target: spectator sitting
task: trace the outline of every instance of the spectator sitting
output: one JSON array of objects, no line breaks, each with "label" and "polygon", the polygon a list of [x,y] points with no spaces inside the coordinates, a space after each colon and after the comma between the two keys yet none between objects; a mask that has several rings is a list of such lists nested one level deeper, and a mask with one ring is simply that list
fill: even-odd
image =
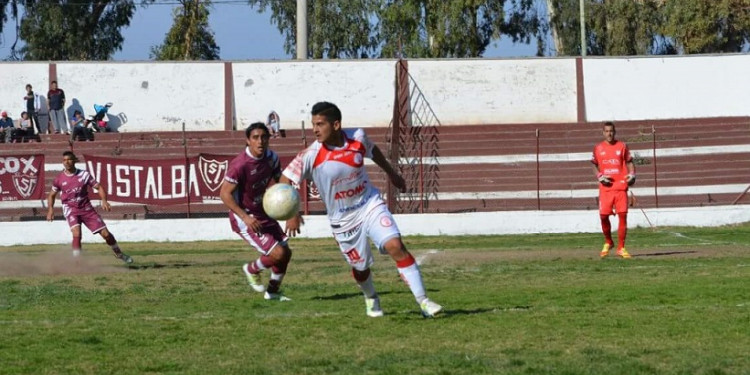
[{"label": "spectator sitting", "polygon": [[70,140],[73,141],[79,140],[82,141],[93,141],[93,133],[89,126],[92,126],[94,116],[90,116],[86,119],[84,119],[82,114],[80,111],[76,110],[72,119],[71,122],[73,129]]},{"label": "spectator sitting", "polygon": [[21,113],[21,118],[18,125],[19,125],[12,137],[15,140],[19,140],[23,143],[26,139],[34,136],[34,131],[33,124],[28,112],[25,111]]},{"label": "spectator sitting", "polygon": [[2,111],[0,114],[0,135],[5,143],[10,143],[12,139],[15,129],[13,121],[8,115],[6,111]]},{"label": "spectator sitting", "polygon": [[96,113],[93,120],[95,125],[92,126],[92,129],[97,132],[109,132],[113,131],[108,127],[108,118],[107,113],[109,109],[113,104],[109,102],[104,105],[94,104],[94,108]]},{"label": "spectator sitting", "polygon": [[266,125],[271,133],[273,138],[277,138],[279,136],[280,130],[280,120],[279,116],[275,111],[271,111],[268,116],[267,119]]}]

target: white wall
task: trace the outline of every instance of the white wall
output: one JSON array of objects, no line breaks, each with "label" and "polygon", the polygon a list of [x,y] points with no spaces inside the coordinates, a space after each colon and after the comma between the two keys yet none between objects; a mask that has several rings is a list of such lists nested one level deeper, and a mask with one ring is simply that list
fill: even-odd
[{"label": "white wall", "polygon": [[0,110],[7,111],[9,116],[15,120],[20,119],[20,113],[26,110],[26,101],[22,98],[26,95],[25,84],[31,84],[35,93],[45,96],[49,88],[48,84],[49,66],[47,63],[35,63],[3,62],[0,66]]},{"label": "white wall", "polygon": [[592,121],[660,119],[704,117],[750,116],[750,55],[691,56],[634,58],[588,58],[583,60],[587,120]]},{"label": "white wall", "polygon": [[184,120],[187,130],[224,130],[224,64],[220,62],[160,63],[57,63],[58,86],[66,92],[66,110],[70,109],[76,99],[85,111],[84,115],[93,114],[93,103],[102,104],[109,102],[114,102],[108,117],[117,117],[124,124],[118,130],[122,132],[149,131],[180,131]]},{"label": "white wall", "polygon": [[[601,230],[597,211],[545,211],[491,212],[452,214],[414,214],[394,215],[402,235],[482,235],[548,233],[597,233]],[[241,240],[231,231],[227,218],[212,219],[137,220],[107,221],[108,228],[122,242],[143,241],[168,242],[172,241],[223,240]],[[710,227],[750,221],[750,206],[746,205],[632,210],[628,216],[628,227],[673,226],[697,226]],[[27,244],[69,244],[71,239],[66,222],[59,220],[51,223],[44,221],[3,223],[3,234],[0,238],[0,246]],[[305,216],[305,225],[302,229],[302,238],[330,238],[330,229],[326,216]],[[103,242],[100,236],[94,236],[84,228],[84,242]],[[617,220],[613,220],[613,230],[617,230]]]},{"label": "white wall", "polygon": [[256,121],[266,122],[266,117],[271,110],[275,110],[280,116],[282,128],[289,129],[300,129],[301,121],[305,121],[306,127],[310,126],[310,111],[315,102],[326,101],[334,103],[341,109],[344,127],[362,127],[387,126],[392,118],[394,91],[395,60],[358,60],[346,61],[333,60],[329,61],[307,62],[294,61],[233,63],[234,93],[238,130]]},{"label": "white wall", "polygon": [[[662,119],[701,117],[750,116],[750,55],[739,55],[620,58],[587,58],[583,60],[586,116],[589,121]],[[443,125],[473,124],[577,122],[576,58],[538,59],[409,60],[409,72]],[[68,108],[75,98],[88,114],[94,103],[113,102],[112,113],[126,121],[120,131],[180,130],[184,120],[188,130],[224,130],[224,62],[153,62],[135,63],[93,62],[87,63],[57,62],[58,81],[68,97]],[[386,127],[392,118],[396,60],[335,60],[291,61],[232,62],[235,115],[238,129],[257,121],[264,121],[271,109],[279,112],[284,129],[299,128],[301,121],[309,122],[309,110],[316,101],[326,100],[339,104],[344,114],[344,127]],[[0,109],[7,109],[15,119],[24,108],[24,84],[31,83],[39,94],[47,94],[49,63],[2,62],[0,68]]]},{"label": "white wall", "polygon": [[513,60],[409,60],[409,72],[440,121],[442,125],[472,124],[577,122],[577,100],[575,59],[515,59]]}]

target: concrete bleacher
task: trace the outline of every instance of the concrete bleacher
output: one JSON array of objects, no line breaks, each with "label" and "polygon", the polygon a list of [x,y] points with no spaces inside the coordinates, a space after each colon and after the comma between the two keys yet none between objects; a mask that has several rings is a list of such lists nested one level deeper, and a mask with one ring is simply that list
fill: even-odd
[{"label": "concrete bleacher", "polygon": [[[399,206],[403,212],[461,212],[511,210],[546,210],[597,209],[597,185],[588,159],[594,145],[602,140],[601,123],[567,123],[467,126],[444,126],[432,128],[421,146],[410,142],[409,136],[401,139],[406,149],[423,148],[421,176],[417,165],[401,165],[410,191],[399,196],[400,201],[413,203]],[[636,207],[647,208],[658,207],[721,205],[750,202],[750,198],[740,196],[745,186],[750,186],[747,167],[750,163],[750,117],[732,118],[617,122],[617,138],[628,143],[637,163]],[[62,151],[71,150],[81,157],[85,155],[143,159],[164,158],[180,158],[205,153],[235,155],[245,146],[244,131],[211,131],[203,132],[99,133],[93,142],[69,142],[66,135],[41,135],[41,142],[2,145],[0,155],[39,153],[45,155],[47,166],[60,164]],[[218,202],[193,203],[189,205],[116,205],[104,218],[129,219],[187,217],[224,216],[227,210]],[[26,202],[20,207],[14,202],[0,202],[0,220],[41,220],[47,215],[42,202]],[[271,139],[271,147],[283,158],[293,157],[303,146],[302,130],[286,130],[286,137]],[[387,128],[369,128],[368,135],[385,153]],[[371,179],[382,191],[386,191],[386,176],[375,165],[368,165]],[[48,169],[45,183],[47,188],[61,167]],[[311,201],[308,207],[311,213],[323,213],[320,201]],[[419,158],[412,152],[401,157],[403,163],[418,162]],[[308,143],[315,139],[309,129],[304,135]],[[651,154],[656,147],[656,162]]]}]

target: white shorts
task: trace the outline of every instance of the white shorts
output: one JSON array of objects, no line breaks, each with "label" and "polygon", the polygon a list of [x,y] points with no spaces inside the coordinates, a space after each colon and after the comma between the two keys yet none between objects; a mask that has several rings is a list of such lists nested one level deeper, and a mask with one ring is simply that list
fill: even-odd
[{"label": "white shorts", "polygon": [[344,259],[349,263],[351,267],[359,271],[363,271],[369,268],[373,264],[374,260],[370,248],[370,244],[368,238],[372,240],[378,248],[381,253],[385,253],[384,244],[392,238],[400,236],[400,232],[393,217],[384,204],[382,204],[369,211],[363,221],[353,227],[343,229],[335,228],[333,232],[334,238],[338,243]]}]

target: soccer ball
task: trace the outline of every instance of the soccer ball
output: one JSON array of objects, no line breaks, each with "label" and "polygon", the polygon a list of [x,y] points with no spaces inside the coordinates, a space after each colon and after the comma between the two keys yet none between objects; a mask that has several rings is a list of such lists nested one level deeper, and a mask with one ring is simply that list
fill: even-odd
[{"label": "soccer ball", "polygon": [[298,213],[300,205],[300,197],[298,191],[292,185],[281,183],[277,183],[266,190],[262,201],[264,210],[269,217],[278,220],[286,220],[292,218]]}]

